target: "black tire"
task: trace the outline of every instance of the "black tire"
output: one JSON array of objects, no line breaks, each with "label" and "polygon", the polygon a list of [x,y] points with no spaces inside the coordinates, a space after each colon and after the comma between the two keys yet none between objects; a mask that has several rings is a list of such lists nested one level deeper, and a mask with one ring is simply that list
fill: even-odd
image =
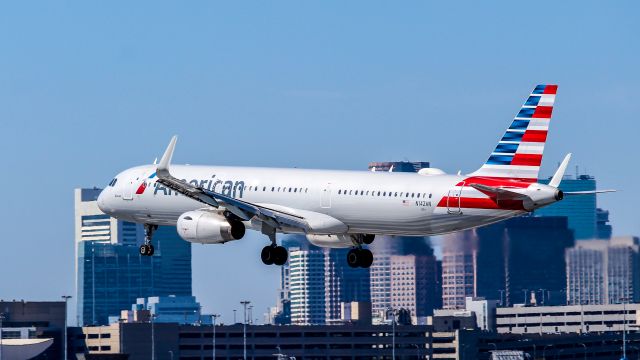
[{"label": "black tire", "polygon": [[368,245],[372,243],[373,243],[374,239],[375,239],[375,235],[371,234],[364,234],[362,240],[364,244]]},{"label": "black tire", "polygon": [[155,251],[154,246],[151,244],[149,244],[148,247],[147,256],[153,256]]},{"label": "black tire", "polygon": [[360,256],[359,249],[352,249],[348,252],[347,257],[347,262],[350,267],[355,268],[359,267],[359,260]]},{"label": "black tire", "polygon": [[262,249],[261,254],[261,258],[262,262],[266,265],[270,265],[274,264],[274,251],[273,251],[275,248],[271,246],[266,246]]},{"label": "black tire", "polygon": [[371,251],[367,249],[361,249],[358,255],[358,265],[362,268],[368,268],[372,265],[373,261],[373,255]]},{"label": "black tire", "polygon": [[284,265],[287,262],[288,258],[288,253],[287,249],[281,246],[276,246],[273,251],[274,253],[274,264],[280,266]]},{"label": "black tire", "polygon": [[146,244],[144,244],[139,247],[139,252],[141,256],[147,256],[148,249]]}]

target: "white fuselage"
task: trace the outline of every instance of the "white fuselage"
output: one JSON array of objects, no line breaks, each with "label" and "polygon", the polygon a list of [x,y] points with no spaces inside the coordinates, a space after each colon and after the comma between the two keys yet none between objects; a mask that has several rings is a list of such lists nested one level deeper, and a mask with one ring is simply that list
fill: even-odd
[{"label": "white fuselage", "polygon": [[[175,177],[197,186],[252,203],[291,212],[310,211],[328,215],[344,223],[351,234],[403,235],[421,236],[441,234],[481,226],[522,214],[525,210],[493,209],[460,209],[460,202],[449,200],[461,197],[482,198],[486,196],[474,188],[459,185],[466,179],[462,175],[424,175],[413,173],[264,168],[172,165],[171,170]],[[129,169],[117,175],[115,185],[105,188],[98,200],[100,208],[112,216],[140,223],[163,225],[175,225],[180,215],[188,211],[203,209],[206,205],[176,193],[156,182],[155,165],[146,165]],[[259,224],[248,221],[245,225],[258,230]],[[301,232],[295,229],[278,229],[282,232]]]}]

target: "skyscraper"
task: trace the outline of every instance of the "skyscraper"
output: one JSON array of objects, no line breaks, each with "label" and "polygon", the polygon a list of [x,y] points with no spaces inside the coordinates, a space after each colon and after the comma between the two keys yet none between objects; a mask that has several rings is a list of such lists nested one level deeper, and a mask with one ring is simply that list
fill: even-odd
[{"label": "skyscraper", "polygon": [[404,309],[409,311],[412,317],[417,319],[433,315],[434,309],[440,308],[442,303],[440,278],[441,274],[440,262],[432,255],[395,255],[391,257],[391,307],[394,309]]},{"label": "skyscraper", "polygon": [[[561,201],[534,211],[534,216],[566,216],[568,219],[568,227],[574,231],[575,240],[592,239],[597,237],[596,195],[584,195],[582,196],[567,196]],[[559,188],[563,191],[591,191],[596,189],[596,182],[595,178],[589,175],[579,175],[574,178],[565,177],[560,184]],[[539,182],[548,185],[549,179],[540,179]]]},{"label": "skyscraper", "polygon": [[[407,299],[406,296],[412,296],[415,304],[411,307],[418,312],[411,312],[411,316],[427,316],[422,314],[429,314],[434,307],[439,307],[441,303],[441,263],[436,260],[428,238],[414,237],[385,236],[377,238],[370,247],[374,254],[375,260],[370,269],[371,273],[371,279],[370,283],[371,293],[372,315],[376,322],[384,318],[386,310],[390,307],[398,307],[400,298]],[[413,280],[409,280],[409,272],[414,273]],[[410,263],[418,267],[410,268]]]},{"label": "skyscraper", "polygon": [[442,301],[444,309],[464,309],[466,298],[475,296],[475,283],[477,247],[477,238],[476,229],[464,231],[443,236],[442,251]]},{"label": "skyscraper", "polygon": [[325,324],[341,320],[341,304],[351,302],[370,302],[369,277],[369,269],[354,269],[349,267],[344,260],[348,249],[336,249],[320,248],[312,245],[304,238],[290,235],[282,244],[289,249],[290,254],[288,263],[281,268],[280,312],[290,305],[291,319],[292,324]]},{"label": "skyscraper", "polygon": [[635,302],[640,300],[639,286],[640,284],[639,239],[634,237],[615,237],[610,240],[595,240],[581,241],[566,251],[567,283],[567,302],[572,305],[599,304],[616,304],[624,302]]},{"label": "skyscraper", "polygon": [[77,310],[79,325],[106,324],[109,316],[118,315],[120,310],[127,309],[140,297],[177,295],[178,296],[190,296],[192,291],[191,284],[191,244],[180,239],[174,227],[160,227],[156,232],[154,238],[157,250],[153,257],[143,257],[139,255],[138,246],[144,238],[141,225],[111,218],[98,209],[96,202],[100,189],[75,189]]}]

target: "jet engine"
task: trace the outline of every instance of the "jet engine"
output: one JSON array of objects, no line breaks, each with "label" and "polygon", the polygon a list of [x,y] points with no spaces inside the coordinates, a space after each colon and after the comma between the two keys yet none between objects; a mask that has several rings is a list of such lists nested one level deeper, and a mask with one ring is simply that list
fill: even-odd
[{"label": "jet engine", "polygon": [[223,243],[234,240],[240,240],[244,235],[246,230],[244,224],[240,221],[226,218],[220,214],[201,210],[187,212],[181,215],[177,222],[177,231],[181,238],[187,241],[194,243],[212,244]]}]

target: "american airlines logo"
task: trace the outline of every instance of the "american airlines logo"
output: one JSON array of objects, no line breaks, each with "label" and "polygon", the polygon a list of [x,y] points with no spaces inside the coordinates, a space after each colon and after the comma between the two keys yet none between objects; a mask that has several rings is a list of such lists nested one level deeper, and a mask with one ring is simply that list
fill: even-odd
[{"label": "american airlines logo", "polygon": [[[182,179],[182,181],[194,186],[235,198],[242,198],[244,193],[245,185],[245,181],[238,181],[228,180],[224,181],[216,178],[214,174],[211,179],[194,179],[187,181],[186,179]],[[155,183],[155,186],[153,194],[156,195],[159,193],[162,195],[178,195],[178,193],[170,189],[159,183]],[[155,173],[154,173],[140,185],[136,194],[143,194],[148,184],[148,179],[155,177]]]}]

